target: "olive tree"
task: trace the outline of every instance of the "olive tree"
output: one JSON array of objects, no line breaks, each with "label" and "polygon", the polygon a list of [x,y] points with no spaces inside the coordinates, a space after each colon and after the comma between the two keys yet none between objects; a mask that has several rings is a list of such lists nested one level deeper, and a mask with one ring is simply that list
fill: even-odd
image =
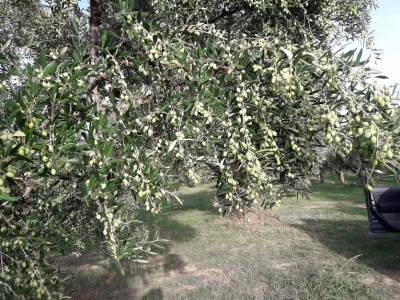
[{"label": "olive tree", "polygon": [[[177,1],[108,1],[90,0],[89,18],[76,12],[76,7],[63,19],[74,31],[71,38],[50,47],[46,41],[31,63],[23,66],[14,63],[5,53],[11,43],[4,44],[2,78],[18,77],[18,84],[2,84],[0,105],[1,133],[0,163],[1,235],[1,266],[0,281],[3,294],[42,298],[61,298],[60,279],[50,259],[67,247],[80,245],[92,237],[103,244],[110,255],[119,261],[126,259],[142,260],[157,242],[137,220],[137,214],[144,212],[157,214],[165,201],[179,200],[174,192],[181,183],[198,182],[200,169],[208,168],[213,172],[217,190],[215,205],[221,214],[244,212],[257,204],[267,207],[278,205],[287,191],[296,187],[299,181],[307,179],[318,162],[318,148],[329,147],[342,156],[353,151],[369,176],[381,165],[397,174],[399,154],[399,111],[388,90],[370,82],[376,75],[356,52],[336,52],[336,47],[346,39],[366,36],[369,10],[375,5],[373,1],[283,1]],[[56,5],[68,5],[67,1],[51,1]]]}]

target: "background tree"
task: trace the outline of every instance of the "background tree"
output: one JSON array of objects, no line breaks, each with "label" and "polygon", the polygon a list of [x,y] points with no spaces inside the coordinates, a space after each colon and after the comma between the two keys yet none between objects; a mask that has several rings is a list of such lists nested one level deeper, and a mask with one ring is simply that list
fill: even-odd
[{"label": "background tree", "polygon": [[328,148],[328,151],[323,152],[319,168],[319,178],[321,183],[325,183],[325,177],[328,172],[333,172],[337,175],[339,179],[341,184],[346,184],[345,173],[351,173],[357,176],[362,171],[359,165],[357,165],[357,157],[356,153],[354,158],[351,152],[347,157],[345,157],[332,153]]}]

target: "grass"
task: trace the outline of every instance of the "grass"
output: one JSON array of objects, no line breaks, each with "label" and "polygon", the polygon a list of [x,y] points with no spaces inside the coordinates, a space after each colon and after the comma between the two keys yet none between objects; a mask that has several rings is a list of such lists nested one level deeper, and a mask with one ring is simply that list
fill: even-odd
[{"label": "grass", "polygon": [[70,290],[74,299],[400,299],[400,235],[369,236],[368,232],[367,219],[362,190],[354,182],[344,186],[334,182],[335,177],[328,177],[325,184],[313,182],[310,198],[288,198],[282,206],[269,212],[258,212],[251,215],[248,220],[232,220],[220,219],[212,205],[214,191],[209,184],[183,190],[184,208],[167,210],[156,219],[163,237],[171,240],[163,253],[153,258],[149,264],[126,267],[132,271],[123,278],[110,261],[101,259],[95,255],[85,255],[78,259],[67,259],[68,269],[75,273]]}]

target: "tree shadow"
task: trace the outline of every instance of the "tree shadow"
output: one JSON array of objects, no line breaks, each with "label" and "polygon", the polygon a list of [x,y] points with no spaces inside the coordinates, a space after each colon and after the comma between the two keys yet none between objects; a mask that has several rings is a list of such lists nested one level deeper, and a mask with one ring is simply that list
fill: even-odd
[{"label": "tree shadow", "polygon": [[[353,175],[348,176],[348,180],[346,184],[342,184],[336,180],[329,180],[322,184],[318,180],[312,179],[311,182],[312,184],[310,189],[310,193],[314,196],[319,198],[326,199],[333,201],[344,201],[356,203],[361,202],[360,199],[364,199],[363,185],[359,183],[357,177]],[[375,186],[385,186],[390,187],[399,186],[395,179],[393,175],[385,175],[375,179]]]},{"label": "tree shadow", "polygon": [[326,199],[332,201],[344,201],[354,203],[359,203],[364,194],[363,193],[363,189],[361,185],[356,184],[340,185],[342,184],[328,183],[321,184],[319,183],[313,182],[310,191],[311,195],[321,199]]},{"label": "tree shadow", "polygon": [[156,288],[149,290],[146,294],[141,297],[141,300],[160,300],[164,298],[163,295],[163,291],[159,288]]},{"label": "tree shadow", "polygon": [[365,202],[361,203],[359,203],[359,206],[344,206],[336,207],[335,210],[339,211],[345,214],[352,216],[356,216],[361,217],[359,216],[365,217],[365,219],[366,221],[368,217],[367,214],[367,210]]},{"label": "tree shadow", "polygon": [[[108,299],[138,299],[140,295],[140,291],[146,290],[147,287],[152,286],[153,282],[159,279],[178,274],[184,274],[187,270],[187,263],[182,257],[177,254],[171,253],[160,255],[149,258],[148,263],[123,263],[124,274],[121,273],[116,263],[112,260],[98,257],[97,261],[92,259],[87,264],[84,257],[79,259],[78,263],[73,263],[73,268],[70,267],[68,273],[74,275],[67,287],[68,294],[75,300]],[[163,291],[159,288],[148,291],[141,299],[163,299]]]},{"label": "tree shadow", "polygon": [[215,190],[198,190],[194,188],[192,193],[190,190],[180,194],[180,197],[183,202],[183,206],[175,206],[173,207],[169,206],[166,210],[166,212],[173,213],[174,211],[181,210],[181,211],[194,210],[203,211],[214,215],[218,214],[218,210],[214,207],[213,202],[215,195]]},{"label": "tree shadow", "polygon": [[163,211],[166,213],[170,213],[172,214],[176,211],[196,210],[209,212],[216,213],[217,209],[213,206],[213,202],[215,195],[215,187],[210,183],[204,184],[206,183],[193,186],[184,186],[175,194],[182,200],[182,204],[178,203],[178,201],[167,201],[163,203]]},{"label": "tree shadow", "polygon": [[156,281],[158,279],[185,273],[188,263],[180,255],[172,253],[161,255],[156,256],[149,260],[149,264],[135,264],[132,269],[131,272],[132,277],[138,279],[134,282],[139,283],[144,287],[150,286],[152,281]]},{"label": "tree shadow", "polygon": [[[67,294],[73,299],[77,300],[114,299],[137,299],[137,290],[129,287],[129,276],[124,276],[119,270],[114,261],[96,253],[87,253],[83,255],[75,258],[70,255],[64,257],[58,261],[61,270],[70,275],[71,277],[67,285]],[[126,271],[130,272],[129,267]]]},{"label": "tree shadow", "polygon": [[[176,243],[189,241],[193,239],[197,234],[196,230],[192,227],[188,225],[171,218],[173,214],[169,213],[165,213],[167,214],[162,214],[158,216],[155,222],[160,232],[160,236],[164,239],[168,240],[172,243]],[[164,246],[168,247],[168,244]]]},{"label": "tree shadow", "polygon": [[367,217],[365,221],[359,220],[347,220],[307,219],[302,219],[302,224],[291,224],[291,226],[303,231],[315,240],[320,242],[329,249],[349,259],[359,256],[356,260],[386,275],[395,280],[400,282],[400,235],[391,234],[376,236],[371,236],[368,231]]},{"label": "tree shadow", "polygon": [[163,269],[165,273],[176,270],[183,270],[187,263],[183,260],[182,259],[179,255],[175,254],[170,254],[165,257],[163,265]]},{"label": "tree shadow", "polygon": [[[146,214],[142,216],[145,223],[155,224],[155,229],[159,230],[161,238],[169,241],[162,244],[162,248],[153,249],[159,254],[148,258],[148,264],[123,262],[124,275],[120,272],[117,264],[113,261],[102,256],[95,250],[78,258],[69,256],[62,257],[59,262],[62,270],[74,276],[70,282],[68,290],[73,299],[138,299],[140,295],[139,291],[145,291],[147,287],[154,286],[154,282],[163,277],[176,275],[187,272],[192,267],[183,257],[171,252],[171,244],[187,242],[195,238],[197,234],[196,229],[177,217],[182,210],[194,210],[203,211],[208,215],[214,215],[218,212],[213,206],[214,190],[208,185],[200,185],[200,186],[186,189],[181,193],[181,197],[184,202],[184,207],[167,206],[162,213],[156,216]],[[163,292],[160,288],[156,288],[148,291],[142,298],[147,299],[163,299]]]},{"label": "tree shadow", "polygon": [[[187,264],[185,260],[177,254],[170,253],[170,247],[171,243],[184,242],[193,239],[197,234],[194,228],[169,217],[167,214],[159,216],[160,223],[161,235],[162,239],[168,239],[168,242],[162,243],[163,248],[157,248],[152,250],[159,254],[147,258],[149,263],[138,263],[123,261],[122,264],[124,274],[122,274],[120,267],[115,261],[100,254],[98,252],[92,251],[79,257],[70,254],[60,258],[56,261],[62,272],[73,275],[67,287],[68,294],[74,299],[140,299],[140,291],[146,290],[151,283],[155,279],[184,272]],[[163,292],[159,289],[152,289],[143,296],[143,299],[163,299]]]}]

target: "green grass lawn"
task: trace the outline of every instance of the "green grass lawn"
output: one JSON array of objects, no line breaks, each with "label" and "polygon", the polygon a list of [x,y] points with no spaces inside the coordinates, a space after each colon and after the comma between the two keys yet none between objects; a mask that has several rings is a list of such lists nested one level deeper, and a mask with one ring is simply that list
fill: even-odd
[{"label": "green grass lawn", "polygon": [[170,240],[162,254],[151,259],[149,264],[127,266],[131,271],[123,278],[108,260],[102,260],[95,255],[85,255],[77,259],[70,259],[68,268],[76,274],[70,285],[74,299],[400,299],[400,234],[372,236],[368,233],[367,218],[362,189],[353,183],[345,186],[333,182],[334,177],[329,177],[325,184],[313,183],[310,199],[293,197],[286,200],[281,207],[267,212],[259,212],[250,216],[248,220],[234,220],[220,219],[212,205],[214,192],[211,186],[205,185],[183,190],[184,208],[167,210],[156,218],[162,237]]}]

